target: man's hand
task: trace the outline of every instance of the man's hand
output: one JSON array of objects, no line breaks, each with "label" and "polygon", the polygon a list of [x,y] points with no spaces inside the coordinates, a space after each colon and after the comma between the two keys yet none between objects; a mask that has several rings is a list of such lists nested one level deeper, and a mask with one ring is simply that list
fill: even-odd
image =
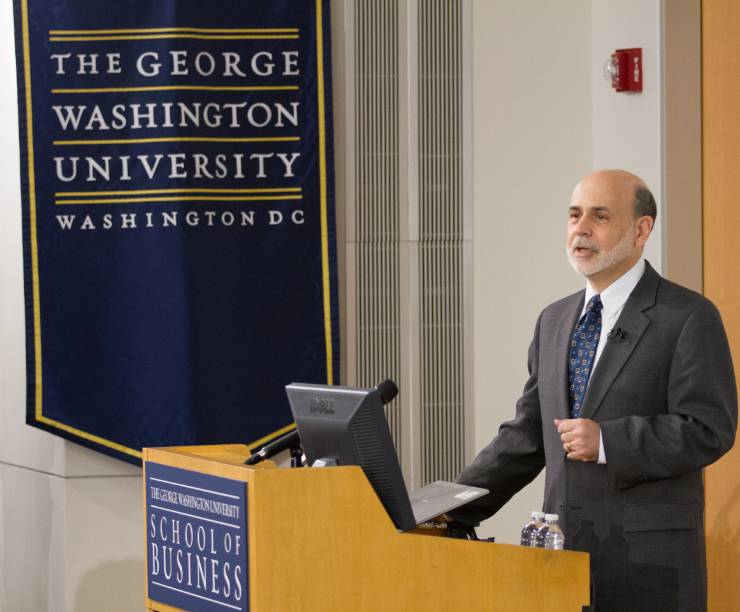
[{"label": "man's hand", "polygon": [[599,424],[589,419],[578,418],[574,419],[554,420],[554,424],[559,432],[563,447],[568,459],[589,462],[597,461],[599,456],[600,430]]}]

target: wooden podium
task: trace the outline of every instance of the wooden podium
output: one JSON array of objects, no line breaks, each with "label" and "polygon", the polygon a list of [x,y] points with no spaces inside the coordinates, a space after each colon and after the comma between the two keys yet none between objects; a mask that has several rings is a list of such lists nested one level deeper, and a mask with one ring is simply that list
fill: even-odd
[{"label": "wooden podium", "polygon": [[[518,546],[435,537],[426,533],[397,531],[359,467],[298,468],[277,468],[270,461],[251,468],[241,464],[249,454],[245,445],[177,447],[144,450],[144,471],[150,462],[247,483],[248,609],[254,612],[298,612],[423,611],[580,612],[589,602],[589,565],[586,553],[523,548]],[[145,604],[150,611],[172,611],[177,609],[149,598],[148,589]]]}]

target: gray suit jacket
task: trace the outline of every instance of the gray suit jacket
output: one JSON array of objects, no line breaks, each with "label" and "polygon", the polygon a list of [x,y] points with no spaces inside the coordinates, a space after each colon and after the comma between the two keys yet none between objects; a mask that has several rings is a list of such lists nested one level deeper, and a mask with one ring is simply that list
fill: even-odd
[{"label": "gray suit jacket", "polygon": [[700,295],[661,278],[649,265],[627,302],[615,326],[625,333],[609,338],[588,386],[581,414],[600,423],[607,463],[603,465],[566,460],[553,420],[569,418],[567,387],[567,352],[572,332],[584,303],[583,290],[546,307],[538,319],[528,361],[530,375],[516,409],[515,419],[502,424],[496,437],[461,474],[459,481],[487,488],[492,492],[451,514],[471,525],[493,514],[546,466],[544,511],[558,514],[566,535],[566,547],[590,552],[597,610],[681,610],[700,611],[706,608],[706,575],[704,550],[702,469],[732,447],[737,423],[737,396],[731,356],[720,315],[712,303]]}]

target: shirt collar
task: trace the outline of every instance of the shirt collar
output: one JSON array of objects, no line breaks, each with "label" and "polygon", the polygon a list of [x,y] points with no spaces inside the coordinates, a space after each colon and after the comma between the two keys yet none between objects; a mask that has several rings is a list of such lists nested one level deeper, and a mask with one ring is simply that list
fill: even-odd
[{"label": "shirt collar", "polygon": [[[645,270],[645,260],[642,256],[633,267],[611,284],[599,295],[603,306],[602,312],[603,316],[607,318],[620,310],[632,292],[643,275]],[[596,293],[589,283],[587,283],[585,295],[584,308]]]}]

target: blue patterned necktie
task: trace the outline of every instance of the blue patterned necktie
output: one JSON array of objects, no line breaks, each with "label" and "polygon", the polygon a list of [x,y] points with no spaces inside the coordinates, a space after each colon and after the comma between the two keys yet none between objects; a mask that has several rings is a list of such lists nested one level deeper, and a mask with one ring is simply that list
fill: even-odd
[{"label": "blue patterned necktie", "polygon": [[602,322],[601,311],[603,306],[598,294],[592,297],[587,306],[586,311],[576,326],[572,336],[569,354],[568,378],[569,386],[570,413],[571,419],[580,417],[581,410],[592,368],[602,328]]}]

